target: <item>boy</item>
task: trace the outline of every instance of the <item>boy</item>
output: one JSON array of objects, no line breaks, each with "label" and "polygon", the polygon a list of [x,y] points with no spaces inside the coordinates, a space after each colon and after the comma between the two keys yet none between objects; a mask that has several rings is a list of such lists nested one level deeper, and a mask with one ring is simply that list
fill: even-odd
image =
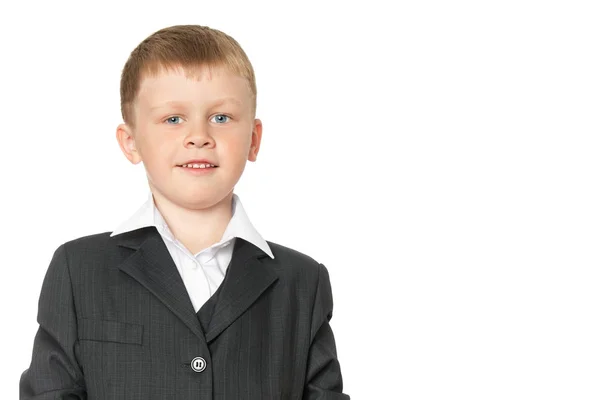
[{"label": "boy", "polygon": [[350,399],[342,390],[342,378],[333,335],[329,322],[332,315],[332,295],[327,268],[310,257],[280,244],[265,241],[252,226],[233,188],[244,170],[246,160],[256,161],[262,134],[262,124],[256,117],[256,89],[253,68],[237,41],[217,30],[195,25],[181,25],[159,30],[140,43],[127,60],[121,77],[121,106],[124,123],[117,127],[117,139],[123,153],[133,165],[143,161],[150,190],[146,204],[114,231],[86,236],[63,243],[55,251],[44,280],[39,301],[38,322],[31,363],[20,379],[20,399]]}]

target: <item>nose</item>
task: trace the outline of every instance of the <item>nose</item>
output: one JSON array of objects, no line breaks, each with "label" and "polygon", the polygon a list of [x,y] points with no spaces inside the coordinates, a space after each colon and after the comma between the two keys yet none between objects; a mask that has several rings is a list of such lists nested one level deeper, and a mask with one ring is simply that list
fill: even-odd
[{"label": "nose", "polygon": [[202,125],[193,128],[185,138],[185,147],[203,147],[207,145],[214,145],[214,140],[210,134],[206,125]]}]

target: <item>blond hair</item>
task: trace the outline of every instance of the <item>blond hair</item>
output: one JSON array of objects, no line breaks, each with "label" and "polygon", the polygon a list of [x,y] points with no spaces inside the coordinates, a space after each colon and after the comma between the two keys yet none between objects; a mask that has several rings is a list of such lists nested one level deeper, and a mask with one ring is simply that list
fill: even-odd
[{"label": "blond hair", "polygon": [[247,79],[252,96],[252,116],[256,110],[256,84],[254,70],[246,54],[237,41],[221,31],[204,26],[196,25],[176,25],[158,30],[142,41],[131,53],[122,71],[120,84],[121,112],[124,122],[134,128],[133,105],[138,93],[142,79],[148,76],[155,76],[163,70],[173,70],[182,67],[185,71],[189,78],[202,67],[214,68],[223,67],[230,72]]}]

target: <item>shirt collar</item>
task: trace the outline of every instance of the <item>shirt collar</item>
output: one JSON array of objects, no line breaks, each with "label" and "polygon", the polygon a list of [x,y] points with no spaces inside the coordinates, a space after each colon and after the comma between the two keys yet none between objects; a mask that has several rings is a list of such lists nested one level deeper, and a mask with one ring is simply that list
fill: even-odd
[{"label": "shirt collar", "polygon": [[[219,243],[226,242],[235,237],[241,238],[253,244],[274,259],[274,256],[269,246],[252,224],[242,205],[240,198],[234,192],[232,202],[232,217],[225,230]],[[146,200],[142,205],[132,216],[122,223],[111,233],[110,237],[120,234],[148,226],[155,226],[160,233],[167,236],[173,241],[171,232],[158,209],[155,205],[152,193],[150,190]]]}]

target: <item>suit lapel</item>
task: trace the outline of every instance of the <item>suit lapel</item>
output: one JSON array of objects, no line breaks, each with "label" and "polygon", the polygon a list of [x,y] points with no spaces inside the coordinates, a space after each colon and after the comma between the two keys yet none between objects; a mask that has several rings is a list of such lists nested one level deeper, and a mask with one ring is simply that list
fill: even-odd
[{"label": "suit lapel", "polygon": [[178,317],[200,338],[204,340],[204,334],[180,274],[162,238],[155,227],[145,227],[119,236],[118,245],[137,250],[118,267],[135,279],[152,293],[162,302]]},{"label": "suit lapel", "polygon": [[216,337],[250,307],[264,291],[268,289],[279,278],[271,266],[267,264],[271,259],[264,252],[253,244],[241,238],[236,237],[232,258],[227,270],[226,276],[221,286],[206,336],[207,343],[211,341]]},{"label": "suit lapel", "polygon": [[208,329],[205,335],[178,270],[162,238],[154,226],[139,229],[116,236],[118,246],[137,250],[118,267],[144,286],[162,302],[200,338],[209,342],[215,338],[253,304],[261,294],[271,286],[279,277],[269,264],[270,258],[260,249],[251,243],[241,238],[236,238],[232,258],[227,270],[226,276],[219,289],[217,300]]}]

